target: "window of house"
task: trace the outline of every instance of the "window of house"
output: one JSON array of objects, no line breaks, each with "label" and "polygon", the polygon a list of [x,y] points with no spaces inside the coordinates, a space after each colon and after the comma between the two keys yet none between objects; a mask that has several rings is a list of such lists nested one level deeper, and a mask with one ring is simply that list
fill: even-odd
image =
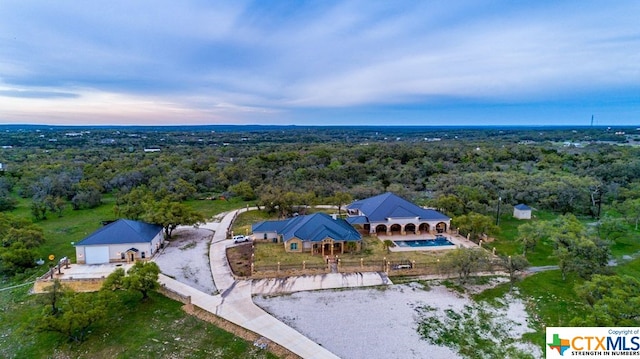
[{"label": "window of house", "polygon": [[290,246],[290,250],[297,250],[298,246],[298,243],[291,243]]},{"label": "window of house", "polygon": [[145,252],[141,252],[141,258],[145,259],[144,258],[146,257]]},{"label": "window of house", "polygon": [[267,233],[264,233],[264,240],[267,240],[268,239],[267,235],[268,237]]},{"label": "window of house", "polygon": [[121,254],[121,259],[124,260],[125,258],[125,254],[123,251]]}]

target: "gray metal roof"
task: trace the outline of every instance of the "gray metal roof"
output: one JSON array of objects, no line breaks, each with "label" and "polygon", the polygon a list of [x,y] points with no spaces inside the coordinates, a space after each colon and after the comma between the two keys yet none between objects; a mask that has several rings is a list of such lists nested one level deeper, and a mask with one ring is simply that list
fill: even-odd
[{"label": "gray metal roof", "polygon": [[115,244],[142,243],[151,242],[156,235],[163,230],[162,226],[147,223],[143,222],[125,219],[120,219],[97,230],[79,242],[74,245],[77,246],[96,245]]},{"label": "gray metal roof", "polygon": [[422,220],[433,221],[437,220],[444,221],[450,220],[449,217],[435,210],[422,208],[390,192],[354,202],[347,206],[347,209],[357,209],[367,217],[370,222],[382,222],[387,220],[387,218],[412,218],[416,217]]}]

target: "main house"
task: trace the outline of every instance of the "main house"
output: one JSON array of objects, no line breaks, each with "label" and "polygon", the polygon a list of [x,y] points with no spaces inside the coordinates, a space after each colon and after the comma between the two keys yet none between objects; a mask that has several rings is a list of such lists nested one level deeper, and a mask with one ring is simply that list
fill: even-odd
[{"label": "main house", "polygon": [[361,228],[365,233],[374,234],[397,235],[435,233],[446,233],[450,225],[451,218],[435,210],[422,208],[390,192],[384,194],[353,202],[347,206],[347,222],[354,226]]},{"label": "main house", "polygon": [[101,264],[113,262],[132,262],[138,260],[145,260],[151,257],[161,246],[164,239],[162,226],[132,220],[120,219],[97,230],[90,235],[79,242],[75,243],[76,251],[76,262],[79,264]]},{"label": "main house", "polygon": [[266,221],[260,222],[251,226],[255,241],[271,241],[277,243],[284,243],[285,252],[311,252],[312,254],[331,255],[344,253],[348,242],[356,250],[360,250],[362,239],[361,234],[344,220],[333,217],[322,212],[309,215],[298,216],[286,220]]}]

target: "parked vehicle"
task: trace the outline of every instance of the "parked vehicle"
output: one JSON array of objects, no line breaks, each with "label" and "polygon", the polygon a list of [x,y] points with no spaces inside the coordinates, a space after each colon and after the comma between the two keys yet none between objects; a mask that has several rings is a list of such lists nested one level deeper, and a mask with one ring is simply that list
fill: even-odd
[{"label": "parked vehicle", "polygon": [[250,238],[247,236],[241,235],[237,235],[233,237],[234,243],[241,243],[250,241]]}]

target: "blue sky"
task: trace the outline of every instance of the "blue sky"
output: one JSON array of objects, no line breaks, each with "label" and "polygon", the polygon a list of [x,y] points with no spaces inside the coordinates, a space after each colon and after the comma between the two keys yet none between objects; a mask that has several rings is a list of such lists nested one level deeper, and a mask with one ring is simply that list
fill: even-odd
[{"label": "blue sky", "polygon": [[247,1],[163,0],[57,1],[1,0],[0,5],[0,123],[158,125],[209,124],[390,125],[589,125],[592,114],[597,125],[640,125],[640,1],[367,1]]}]

